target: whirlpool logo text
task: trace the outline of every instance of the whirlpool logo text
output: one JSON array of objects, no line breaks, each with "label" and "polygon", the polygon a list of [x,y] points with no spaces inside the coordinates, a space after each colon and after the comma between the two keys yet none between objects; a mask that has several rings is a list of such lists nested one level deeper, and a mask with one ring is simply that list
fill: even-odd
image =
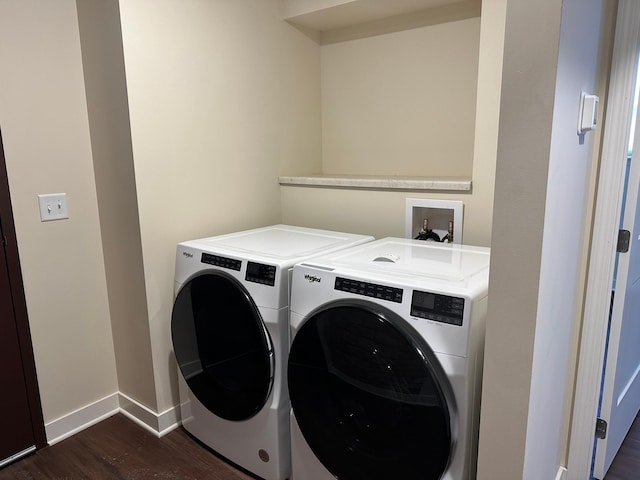
[{"label": "whirlpool logo text", "polygon": [[320,283],[321,281],[321,277],[318,277],[314,275],[306,274],[305,274],[304,278],[310,282],[308,283]]}]

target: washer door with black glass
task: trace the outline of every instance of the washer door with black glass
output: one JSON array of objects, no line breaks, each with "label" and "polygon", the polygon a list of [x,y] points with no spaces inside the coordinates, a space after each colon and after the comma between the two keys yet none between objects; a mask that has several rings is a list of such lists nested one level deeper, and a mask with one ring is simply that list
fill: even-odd
[{"label": "washer door with black glass", "polygon": [[448,467],[455,443],[454,421],[455,409],[451,387],[435,355],[426,342],[399,316],[377,305],[366,303],[346,303],[336,302],[313,313],[298,330],[291,346],[288,368],[288,384],[293,411],[300,430],[310,449],[330,473],[341,480],[388,480],[394,478],[405,480],[438,480]]},{"label": "washer door with black glass", "polygon": [[179,292],[174,303],[171,322],[172,337],[175,355],[181,372],[191,392],[212,413],[224,419],[238,421],[252,418],[265,405],[273,384],[273,350],[272,343],[257,307],[246,290],[238,281],[222,272],[211,271],[195,277],[186,283]]}]

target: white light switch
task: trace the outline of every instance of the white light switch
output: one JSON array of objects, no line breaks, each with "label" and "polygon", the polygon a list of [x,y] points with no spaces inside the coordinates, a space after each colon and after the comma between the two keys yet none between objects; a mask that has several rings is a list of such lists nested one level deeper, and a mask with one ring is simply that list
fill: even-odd
[{"label": "white light switch", "polygon": [[38,195],[38,199],[41,222],[65,219],[69,218],[68,211],[66,193],[58,193],[54,194],[42,194]]},{"label": "white light switch", "polygon": [[584,133],[595,129],[597,125],[597,112],[599,100],[599,96],[582,93],[581,98],[580,111],[578,125],[578,134],[582,135]]}]

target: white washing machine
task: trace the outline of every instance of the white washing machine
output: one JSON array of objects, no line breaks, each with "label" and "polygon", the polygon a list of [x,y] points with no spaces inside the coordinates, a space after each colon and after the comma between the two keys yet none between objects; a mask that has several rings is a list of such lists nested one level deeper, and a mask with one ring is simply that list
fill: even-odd
[{"label": "white washing machine", "polygon": [[292,474],[296,480],[390,480],[466,480],[475,478],[480,392],[490,249],[403,239],[386,238],[298,264],[294,268],[290,318],[292,338],[288,367],[288,384],[292,407]]},{"label": "white washing machine", "polygon": [[371,241],[373,237],[282,225],[268,227],[180,243],[177,248],[175,283],[175,299],[171,322],[171,329],[174,351],[179,368],[179,386],[183,427],[203,443],[240,467],[267,480],[282,480],[290,478],[290,445],[289,418],[290,406],[286,384],[286,360],[289,344],[289,301],[291,272],[294,264],[306,258]]}]

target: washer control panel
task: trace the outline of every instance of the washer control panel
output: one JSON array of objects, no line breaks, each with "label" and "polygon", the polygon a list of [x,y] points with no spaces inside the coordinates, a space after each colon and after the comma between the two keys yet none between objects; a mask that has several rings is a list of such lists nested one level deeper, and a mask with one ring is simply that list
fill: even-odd
[{"label": "washer control panel", "polygon": [[414,290],[411,303],[411,315],[417,317],[453,325],[462,326],[463,320],[465,302],[464,298],[450,296]]},{"label": "washer control panel", "polygon": [[247,264],[246,276],[245,277],[246,281],[272,286],[275,286],[276,267],[271,265],[262,264],[249,261]]},{"label": "washer control panel", "polygon": [[398,303],[402,303],[403,289],[365,282],[358,280],[348,279],[340,277],[336,277],[334,286],[335,290],[338,290],[374,298],[386,300]]}]

